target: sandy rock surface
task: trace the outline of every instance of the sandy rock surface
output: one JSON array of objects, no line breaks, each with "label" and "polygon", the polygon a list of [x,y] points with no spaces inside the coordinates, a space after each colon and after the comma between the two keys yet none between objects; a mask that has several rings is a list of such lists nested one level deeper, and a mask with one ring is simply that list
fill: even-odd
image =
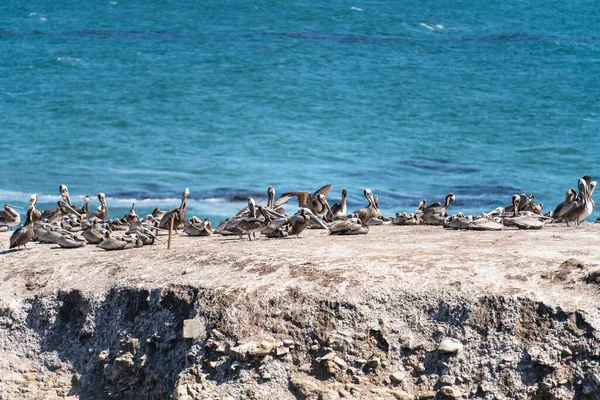
[{"label": "sandy rock surface", "polygon": [[230,237],[174,237],[172,250],[166,251],[166,237],[157,245],[120,252],[106,252],[95,246],[66,250],[54,245],[31,244],[26,251],[8,251],[9,232],[0,235],[0,398],[149,398],[206,399],[455,398],[600,398],[599,292],[600,272],[600,226],[588,225],[578,228],[550,226],[538,231],[462,232],[433,227],[373,226],[367,236],[334,237],[321,230],[309,230],[296,239],[246,241]]}]

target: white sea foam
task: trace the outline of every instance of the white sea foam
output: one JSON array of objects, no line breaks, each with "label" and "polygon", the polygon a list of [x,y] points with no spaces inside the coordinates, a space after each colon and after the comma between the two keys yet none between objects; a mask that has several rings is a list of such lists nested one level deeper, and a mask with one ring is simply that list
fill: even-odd
[{"label": "white sea foam", "polygon": [[421,26],[430,30],[441,30],[446,28],[441,24],[435,24],[435,25],[422,22],[420,25]]},{"label": "white sea foam", "polygon": [[354,11],[364,11],[363,9],[353,6],[350,8],[350,9]]},{"label": "white sea foam", "polygon": [[57,61],[62,62],[72,62],[77,63],[82,61],[82,59],[81,58],[67,57],[59,57],[58,56]]}]

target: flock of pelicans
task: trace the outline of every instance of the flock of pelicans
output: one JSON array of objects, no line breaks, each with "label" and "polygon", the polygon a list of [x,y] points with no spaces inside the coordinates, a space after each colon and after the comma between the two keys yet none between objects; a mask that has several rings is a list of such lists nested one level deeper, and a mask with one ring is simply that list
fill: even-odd
[{"label": "flock of pelicans", "polygon": [[[61,184],[59,188],[62,199],[55,207],[41,212],[35,208],[38,198],[35,193],[31,196],[24,224],[13,233],[10,239],[10,249],[24,247],[32,240],[42,243],[54,243],[64,248],[79,248],[92,243],[105,250],[121,250],[154,244],[159,232],[182,229],[189,236],[209,236],[213,234],[245,236],[251,241],[258,233],[270,238],[279,238],[299,235],[306,229],[327,229],[331,235],[350,235],[365,234],[369,232],[369,226],[386,224],[401,225],[438,225],[453,229],[480,230],[501,230],[507,227],[522,229],[540,229],[550,222],[562,222],[578,225],[593,213],[595,205],[592,195],[597,184],[588,174],[578,180],[578,191],[571,187],[564,200],[553,211],[543,215],[543,205],[534,203],[534,195],[513,195],[511,204],[477,216],[465,216],[461,213],[448,215],[447,210],[455,200],[453,192],[447,195],[444,203],[427,204],[426,200],[421,201],[414,213],[397,213],[394,218],[386,218],[380,210],[377,197],[368,189],[363,189],[368,205],[349,213],[346,204],[347,191],[343,188],[341,202],[330,206],[326,197],[333,185],[326,185],[314,192],[288,192],[275,199],[275,190],[270,186],[267,192],[268,204],[257,206],[252,198],[248,198],[248,205],[232,217],[222,222],[214,231],[208,219],[202,220],[194,216],[186,220],[186,202],[190,191],[186,188],[183,192],[180,206],[167,212],[157,209],[142,218],[136,214],[133,204],[128,214],[119,219],[107,219],[109,214],[105,194],[98,193],[100,205],[93,213],[89,207],[90,197],[86,196],[82,207],[72,205],[67,187]],[[0,211],[0,231],[6,231],[21,224],[21,215],[14,209],[18,207],[5,204],[5,211]],[[293,197],[297,198],[299,209],[294,215],[287,215],[283,207]]]}]

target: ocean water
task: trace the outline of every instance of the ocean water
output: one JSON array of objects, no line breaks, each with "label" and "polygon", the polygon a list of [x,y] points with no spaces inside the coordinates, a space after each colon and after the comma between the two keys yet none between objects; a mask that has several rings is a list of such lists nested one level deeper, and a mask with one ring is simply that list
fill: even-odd
[{"label": "ocean water", "polygon": [[106,1],[41,0],[33,2],[10,0],[0,2],[0,203],[25,204],[32,192],[41,196],[39,208],[50,207],[58,198],[58,185],[64,182],[78,205],[84,194],[106,193],[112,217],[120,217],[134,200],[139,214],[177,206],[182,188],[190,187],[189,213],[218,220],[234,213],[248,196],[262,197],[270,184],[280,193],[291,190],[314,190],[327,183],[335,184],[329,198],[333,204],[344,186],[349,190],[350,208],[365,204],[361,189],[371,187],[386,214],[413,210],[422,198],[440,202],[449,190],[458,198],[451,211],[480,212],[508,204],[513,193],[530,192],[551,211],[583,174],[598,178],[600,141],[600,12],[596,2],[522,1],[483,2],[363,1]]}]

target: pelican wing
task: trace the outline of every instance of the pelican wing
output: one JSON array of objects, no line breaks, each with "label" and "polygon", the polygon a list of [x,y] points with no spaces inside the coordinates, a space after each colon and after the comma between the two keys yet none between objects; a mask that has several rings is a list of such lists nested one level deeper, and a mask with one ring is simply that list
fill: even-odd
[{"label": "pelican wing", "polygon": [[441,207],[443,205],[439,202],[435,202],[428,205],[423,209],[425,210],[429,210],[437,207]]},{"label": "pelican wing", "polygon": [[584,206],[583,202],[575,201],[572,202],[564,204],[563,205],[559,211],[558,216],[559,217],[563,217],[572,212],[579,209],[583,208]]},{"label": "pelican wing", "polygon": [[283,193],[277,201],[280,201],[282,198],[287,197],[288,199],[294,196],[298,198],[298,201],[299,207],[303,207],[312,209],[312,201],[311,194],[308,192],[302,192],[296,191],[298,192],[289,192]]},{"label": "pelican wing", "polygon": [[319,194],[323,194],[324,196],[328,196],[327,195],[333,186],[333,184],[327,184],[320,188],[312,194],[312,197],[315,197],[319,195]]}]

